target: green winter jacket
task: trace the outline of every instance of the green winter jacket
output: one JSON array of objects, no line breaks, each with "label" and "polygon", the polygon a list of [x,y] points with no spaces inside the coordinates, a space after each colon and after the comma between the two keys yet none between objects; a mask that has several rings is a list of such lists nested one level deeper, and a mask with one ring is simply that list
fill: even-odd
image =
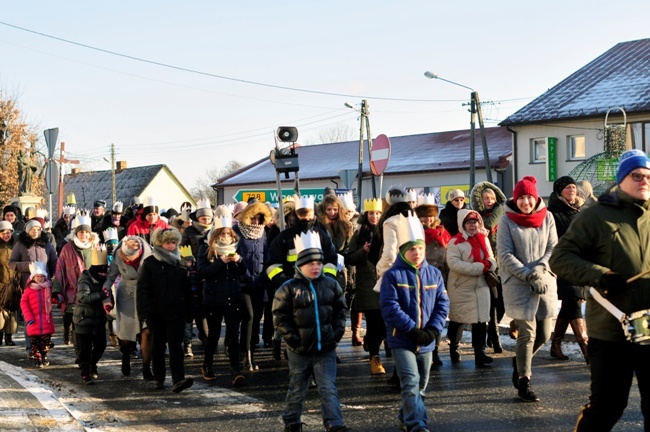
[{"label": "green winter jacket", "polygon": [[[552,271],[559,276],[576,284],[596,287],[602,293],[599,284],[601,276],[609,271],[621,274],[628,278],[650,268],[650,200],[642,203],[636,202],[627,194],[614,186],[601,196],[598,204],[581,211],[573,221],[566,233],[562,236],[549,261]],[[589,295],[587,301],[587,325],[589,336],[606,341],[621,341],[625,338],[622,326],[615,317],[606,310]],[[650,276],[646,276],[630,284],[617,293],[610,293],[609,300],[626,314],[650,308]]]}]

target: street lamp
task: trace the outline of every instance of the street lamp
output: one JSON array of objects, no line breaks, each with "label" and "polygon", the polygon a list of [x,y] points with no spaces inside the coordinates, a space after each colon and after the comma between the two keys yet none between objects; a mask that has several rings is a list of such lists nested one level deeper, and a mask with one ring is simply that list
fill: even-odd
[{"label": "street lamp", "polygon": [[484,158],[486,169],[486,180],[492,183],[492,177],[488,151],[483,120],[480,101],[477,91],[470,87],[464,85],[441,77],[437,74],[430,71],[425,71],[424,76],[430,79],[437,79],[464,88],[471,90],[471,118],[470,123],[471,127],[470,146],[470,191],[475,184],[475,118],[477,113],[481,133]]}]

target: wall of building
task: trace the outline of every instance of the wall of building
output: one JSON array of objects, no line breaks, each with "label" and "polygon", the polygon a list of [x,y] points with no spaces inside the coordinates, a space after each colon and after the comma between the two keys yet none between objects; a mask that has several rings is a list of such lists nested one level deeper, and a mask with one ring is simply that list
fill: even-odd
[{"label": "wall of building", "polygon": [[179,210],[180,206],[183,202],[188,201],[195,205],[193,198],[185,192],[168,172],[163,169],[156,175],[149,185],[145,188],[139,197],[144,201],[147,196],[153,197],[160,210],[172,208]]}]

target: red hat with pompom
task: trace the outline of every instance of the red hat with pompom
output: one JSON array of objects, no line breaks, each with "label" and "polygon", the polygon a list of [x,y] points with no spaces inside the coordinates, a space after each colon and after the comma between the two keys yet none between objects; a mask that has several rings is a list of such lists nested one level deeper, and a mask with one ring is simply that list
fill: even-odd
[{"label": "red hat with pompom", "polygon": [[513,198],[515,201],[520,197],[524,195],[529,195],[533,196],[536,200],[539,198],[538,193],[536,186],[537,181],[535,177],[531,176],[525,176],[523,179],[516,183],[515,187],[513,191]]}]

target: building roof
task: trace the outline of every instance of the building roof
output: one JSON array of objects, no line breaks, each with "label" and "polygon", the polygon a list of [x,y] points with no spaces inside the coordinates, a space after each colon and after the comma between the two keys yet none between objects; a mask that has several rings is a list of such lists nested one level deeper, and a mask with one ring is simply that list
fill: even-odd
[{"label": "building roof", "polygon": [[[469,169],[470,130],[461,130],[395,137],[391,137],[391,156],[385,174],[417,173]],[[329,179],[338,176],[338,170],[349,169],[358,169],[359,141],[350,141],[346,142],[296,147],[296,152],[299,156],[299,176],[301,180]],[[268,157],[266,157],[220,179],[217,186],[226,186],[275,182],[276,175],[275,170]],[[512,134],[503,127],[485,128],[491,166],[495,167],[502,163],[504,158],[512,153]],[[476,127],[475,140],[476,169],[484,167],[482,144],[480,129]],[[370,172],[367,145],[364,149],[364,161],[363,166],[364,174]]]},{"label": "building roof", "polygon": [[[112,170],[81,172],[74,175],[69,174],[64,177],[64,201],[69,193],[74,193],[78,208],[91,209],[95,200],[103,200],[107,202],[107,210],[112,206]],[[156,165],[126,168],[116,173],[116,201],[122,201],[127,207],[131,198],[140,195],[161,170],[166,170],[171,177],[177,182],[180,188],[185,189],[165,164]]]},{"label": "building roof", "polygon": [[628,113],[650,111],[650,39],[643,39],[618,44],[510,116],[500,124],[500,126],[535,123],[554,120],[564,120],[604,116],[610,108],[621,107]]}]

